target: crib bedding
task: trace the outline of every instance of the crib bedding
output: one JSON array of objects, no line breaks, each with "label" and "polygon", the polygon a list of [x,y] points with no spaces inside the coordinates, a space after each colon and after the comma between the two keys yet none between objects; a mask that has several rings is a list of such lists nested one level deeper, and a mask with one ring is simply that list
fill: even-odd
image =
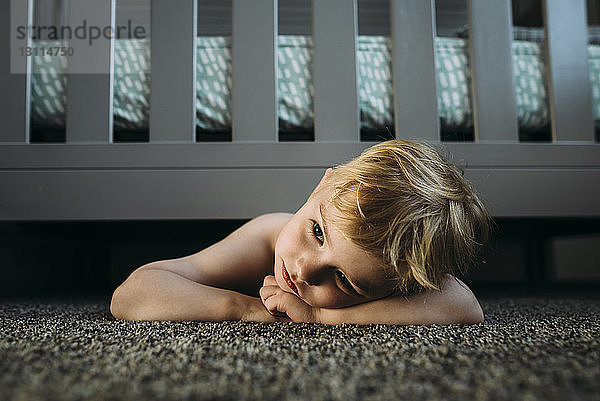
[{"label": "crib bedding", "polygon": [[[279,124],[281,132],[312,131],[314,89],[312,78],[312,36],[278,36],[278,102]],[[196,71],[196,125],[198,130],[208,133],[231,131],[231,37],[198,37],[198,51]],[[148,40],[119,39],[115,43],[114,107],[114,132],[148,131],[150,87],[150,44]],[[382,130],[393,125],[393,96],[391,64],[391,40],[385,37],[373,36],[359,36],[357,57],[359,80],[359,102],[361,117],[361,130]],[[467,39],[438,37],[435,42],[438,101],[438,112],[442,128],[446,130],[467,131],[473,127],[468,50]],[[515,40],[512,45],[518,121],[521,130],[535,132],[548,126],[549,113],[544,61],[543,43]],[[64,129],[66,116],[66,59],[56,56],[33,56],[31,106],[32,127],[39,129]],[[595,125],[600,126],[600,45],[588,45]],[[53,43],[38,43],[47,46]]]}]

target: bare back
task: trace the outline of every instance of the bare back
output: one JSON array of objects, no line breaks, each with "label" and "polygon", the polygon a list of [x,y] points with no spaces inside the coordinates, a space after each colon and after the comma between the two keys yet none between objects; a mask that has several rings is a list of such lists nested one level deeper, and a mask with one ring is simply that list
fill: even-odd
[{"label": "bare back", "polygon": [[258,296],[258,292],[262,285],[265,276],[273,273],[275,243],[280,232],[293,215],[288,213],[272,213],[259,216],[244,224],[222,240],[194,254],[180,258],[153,262],[140,267],[133,274],[139,271],[157,269],[170,271],[193,281],[210,286],[232,290],[254,296]]}]

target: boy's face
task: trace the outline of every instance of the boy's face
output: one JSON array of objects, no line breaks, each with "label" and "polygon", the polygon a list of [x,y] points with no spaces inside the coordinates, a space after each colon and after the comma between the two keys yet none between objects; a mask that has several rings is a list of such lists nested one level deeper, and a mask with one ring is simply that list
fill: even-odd
[{"label": "boy's face", "polygon": [[279,287],[283,290],[296,295],[312,307],[338,308],[361,303],[384,297],[392,293],[392,282],[385,279],[385,275],[381,267],[381,260],[365,252],[343,236],[341,232],[336,228],[335,207],[326,205],[333,188],[326,182],[331,170],[329,170],[303,206],[299,209],[282,230],[277,239],[275,250],[274,274]]}]

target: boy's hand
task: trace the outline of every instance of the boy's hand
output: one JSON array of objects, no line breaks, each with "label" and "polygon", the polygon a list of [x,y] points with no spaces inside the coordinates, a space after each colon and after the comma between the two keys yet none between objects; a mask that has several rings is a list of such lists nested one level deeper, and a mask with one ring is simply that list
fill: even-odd
[{"label": "boy's hand", "polygon": [[252,297],[240,294],[242,297],[236,309],[241,312],[239,319],[243,321],[263,322],[267,323],[280,322],[288,322],[292,320],[285,314],[275,315],[271,314],[264,306],[260,298]]},{"label": "boy's hand", "polygon": [[278,285],[273,275],[269,275],[264,278],[263,286],[260,291],[261,300],[268,311],[274,316],[288,316],[292,321],[296,322],[319,323],[319,309],[311,306],[295,295],[284,291]]}]

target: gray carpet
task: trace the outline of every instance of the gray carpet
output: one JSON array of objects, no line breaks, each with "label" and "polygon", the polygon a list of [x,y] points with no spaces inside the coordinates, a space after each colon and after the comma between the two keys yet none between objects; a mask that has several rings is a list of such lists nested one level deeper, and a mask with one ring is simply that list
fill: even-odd
[{"label": "gray carpet", "polygon": [[479,295],[487,319],[483,324],[468,326],[328,326],[288,323],[265,324],[242,322],[124,322],[113,319],[108,312],[108,299],[0,301],[0,400],[209,400],[299,400],[429,400],[436,399],[459,400],[600,400],[600,296],[557,296],[509,297]]}]

